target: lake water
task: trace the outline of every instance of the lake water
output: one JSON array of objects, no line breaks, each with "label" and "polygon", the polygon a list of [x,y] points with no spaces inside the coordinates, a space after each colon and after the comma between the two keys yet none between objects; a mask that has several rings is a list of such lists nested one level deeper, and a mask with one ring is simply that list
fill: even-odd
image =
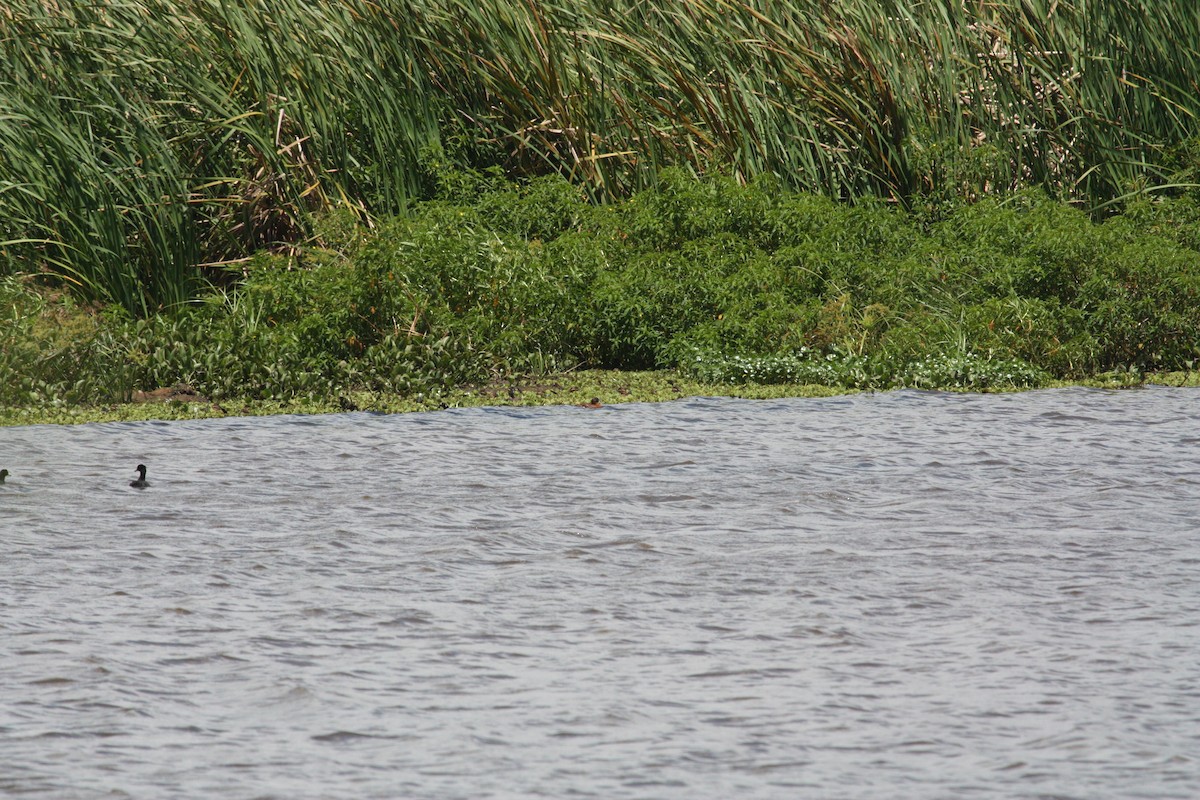
[{"label": "lake water", "polygon": [[[1119,393],[1074,389],[991,396],[909,392],[780,401],[705,399],[605,407],[459,410],[395,416],[361,414],[0,429],[0,465],[13,471],[0,496],[0,797],[347,799],[376,798],[1188,798],[1200,797],[1200,391],[1153,388]],[[138,462],[148,465],[151,489],[129,489]]]}]

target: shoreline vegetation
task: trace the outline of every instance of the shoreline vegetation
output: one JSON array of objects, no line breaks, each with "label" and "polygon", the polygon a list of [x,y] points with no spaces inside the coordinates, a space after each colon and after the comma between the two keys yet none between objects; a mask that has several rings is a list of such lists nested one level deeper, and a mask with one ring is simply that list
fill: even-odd
[{"label": "shoreline vegetation", "polygon": [[[352,412],[395,414],[471,408],[563,406],[596,409],[631,403],[669,402],[701,397],[770,400],[789,398],[820,398],[862,394],[862,390],[807,384],[715,384],[686,379],[675,371],[587,370],[576,372],[509,380],[478,386],[463,386],[429,395],[399,396],[363,391],[348,392],[332,399],[254,400],[237,399],[216,403],[185,390],[182,398],[167,396],[155,400],[101,404],[0,407],[0,427],[144,421],[176,421],[276,415],[320,415]],[[1200,372],[1172,372],[1138,376],[1115,372],[1076,381],[1051,381],[1038,389],[1082,388],[1121,391],[1157,386],[1200,388]],[[1032,391],[1028,388],[991,391]]]},{"label": "shoreline vegetation", "polygon": [[[481,385],[467,385],[425,395],[400,396],[368,391],[350,391],[334,398],[278,400],[232,399],[216,403],[186,387],[170,387],[147,399],[105,404],[56,404],[33,406],[0,406],[0,427],[142,421],[175,421],[247,416],[331,414],[353,412],[391,414],[488,407],[574,406],[584,408],[601,408],[629,403],[668,402],[700,397],[721,397],[754,400],[833,397],[861,393],[865,390],[810,384],[750,384],[708,383],[686,378],[677,371],[582,370],[575,372],[529,377],[514,377]],[[1120,391],[1151,387],[1200,388],[1200,372],[1185,371],[1138,374],[1115,372],[1072,381],[1050,381],[1037,389],[1081,388]],[[1031,391],[1030,387],[986,390],[984,391]]]},{"label": "shoreline vegetation", "polygon": [[1053,0],[906,3],[746,2],[343,0],[318,5],[280,0],[266,14],[240,4],[177,0],[64,4],[16,0],[0,12],[0,57],[12,67],[0,80],[0,424],[368,410],[385,412],[479,405],[616,402],[702,395],[805,396],[905,388],[992,392],[1058,386],[1194,385],[1200,346],[1200,26],[1191,0],[1091,5]]}]

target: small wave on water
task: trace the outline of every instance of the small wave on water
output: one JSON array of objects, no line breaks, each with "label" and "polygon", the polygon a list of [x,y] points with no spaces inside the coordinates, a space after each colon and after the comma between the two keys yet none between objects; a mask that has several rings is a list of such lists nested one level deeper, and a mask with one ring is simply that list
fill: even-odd
[{"label": "small wave on water", "polygon": [[[1,794],[32,797],[430,798],[589,797],[1193,798],[1200,795],[1200,653],[1198,392],[1153,388],[1119,393],[1077,389],[990,396],[905,392],[810,400],[697,399],[584,413],[572,408],[459,410],[388,417],[364,414],[0,429],[0,461],[13,473],[0,491],[0,635]],[[149,465],[150,489],[127,488],[134,464]]]}]

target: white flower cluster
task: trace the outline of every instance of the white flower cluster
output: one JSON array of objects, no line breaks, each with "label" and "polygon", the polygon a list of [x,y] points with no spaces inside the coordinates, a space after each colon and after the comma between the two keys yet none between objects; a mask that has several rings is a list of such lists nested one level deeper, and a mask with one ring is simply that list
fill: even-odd
[{"label": "white flower cluster", "polygon": [[795,353],[760,356],[709,354],[697,348],[685,366],[697,379],[714,383],[809,384],[866,389],[910,388],[972,390],[1030,388],[1044,384],[1048,377],[1044,372],[1022,361],[972,353],[932,356],[908,362],[879,357],[830,353],[823,356],[803,348]]}]

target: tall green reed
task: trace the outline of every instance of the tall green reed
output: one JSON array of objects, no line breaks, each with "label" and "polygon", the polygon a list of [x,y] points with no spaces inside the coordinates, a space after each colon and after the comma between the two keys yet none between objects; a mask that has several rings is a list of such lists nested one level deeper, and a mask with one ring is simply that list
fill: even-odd
[{"label": "tall green reed", "polygon": [[347,205],[362,214],[400,212],[420,185],[419,151],[437,140],[436,103],[429,100],[428,79],[412,60],[412,47],[391,12],[365,0],[319,4],[282,0],[256,5],[220,0],[154,0],[53,4],[37,0],[13,0],[0,14],[0,58],[9,67],[0,77],[0,262],[6,270],[56,273],[87,297],[119,304],[138,317],[188,300],[201,277],[196,265],[236,259],[276,242],[296,241],[307,232],[309,211]]},{"label": "tall green reed", "polygon": [[0,14],[0,269],[56,272],[87,295],[143,314],[187,300],[201,275],[195,265],[234,261],[272,243],[297,241],[309,233],[310,212],[341,205],[364,217],[401,212],[429,183],[421,153],[457,138],[472,166],[500,165],[518,177],[557,171],[601,198],[616,198],[655,183],[662,166],[726,172],[743,179],[771,172],[789,186],[848,200],[877,195],[903,205],[920,205],[926,196],[972,197],[1034,183],[1067,200],[1098,209],[1135,193],[1196,184],[1200,164],[1170,164],[1169,151],[1200,136],[1200,20],[1190,0],[924,0],[685,0],[673,4],[648,0],[275,0],[97,0],[87,3],[10,0]]},{"label": "tall green reed", "polygon": [[653,182],[655,169],[666,162],[741,174],[776,173],[794,186],[848,199],[874,193],[905,202],[935,179],[917,150],[947,144],[961,156],[986,143],[1003,153],[980,183],[985,192],[1023,183],[1041,184],[1068,199],[1096,205],[1137,187],[1164,183],[1163,149],[1197,135],[1199,49],[1200,17],[1186,0],[1167,0],[1148,10],[1133,0],[1101,4],[1082,0],[933,0],[924,3],[808,0],[690,0],[680,3],[598,0],[585,3],[439,0],[436,14],[424,20],[430,62],[455,108],[469,109],[483,130],[521,159],[546,162],[608,191]]}]

